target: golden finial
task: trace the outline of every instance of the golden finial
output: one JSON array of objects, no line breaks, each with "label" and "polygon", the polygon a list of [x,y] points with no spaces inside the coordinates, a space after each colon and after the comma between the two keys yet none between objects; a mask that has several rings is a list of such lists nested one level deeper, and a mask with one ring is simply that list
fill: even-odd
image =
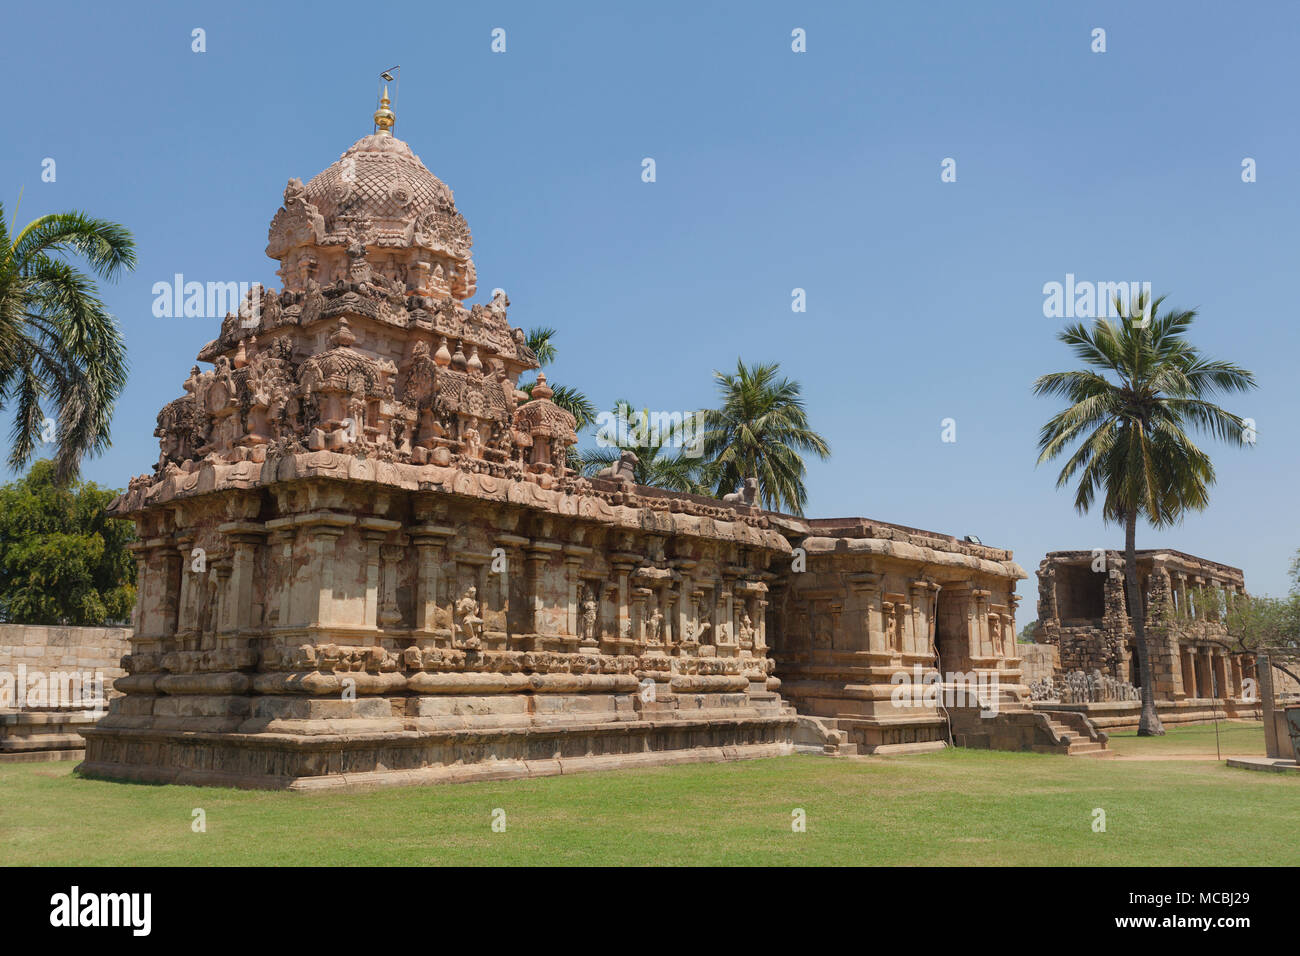
[{"label": "golden finial", "polygon": [[384,136],[391,136],[391,130],[395,122],[395,115],[389,107],[391,102],[388,95],[388,88],[385,83],[383,95],[380,100],[380,107],[374,114],[374,123],[377,130],[377,135]]}]

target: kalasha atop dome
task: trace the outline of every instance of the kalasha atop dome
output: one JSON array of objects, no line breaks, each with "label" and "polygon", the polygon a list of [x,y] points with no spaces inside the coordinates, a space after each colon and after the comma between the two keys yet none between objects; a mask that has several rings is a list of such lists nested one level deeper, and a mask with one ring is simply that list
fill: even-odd
[{"label": "kalasha atop dome", "polygon": [[375,116],[377,131],[359,140],[335,162],[304,184],[291,178],[284,192],[284,208],[277,213],[269,230],[267,254],[283,263],[279,273],[288,289],[304,289],[309,278],[323,285],[348,274],[348,255],[363,255],[383,274],[414,292],[434,296],[451,295],[462,301],[476,292],[476,276],[470,253],[472,237],[464,217],[456,210],[452,190],[427,168],[406,143],[392,136],[392,117],[386,93]]}]

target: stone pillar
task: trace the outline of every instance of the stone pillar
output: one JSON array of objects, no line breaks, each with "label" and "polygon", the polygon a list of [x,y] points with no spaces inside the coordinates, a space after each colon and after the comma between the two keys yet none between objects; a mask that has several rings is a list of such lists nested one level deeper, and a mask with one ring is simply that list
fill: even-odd
[{"label": "stone pillar", "polygon": [[366,548],[366,575],[364,609],[364,627],[375,629],[379,624],[379,605],[382,586],[381,563],[382,559],[381,548],[391,532],[401,527],[400,522],[374,517],[361,517],[359,525]]},{"label": "stone pillar", "polygon": [[911,638],[908,645],[908,653],[917,656],[930,656],[930,621],[934,613],[934,583],[926,578],[909,580],[909,589],[911,600]]},{"label": "stone pillar", "polygon": [[406,546],[400,544],[381,546],[382,572],[382,587],[378,619],[381,626],[388,628],[399,627],[402,623],[402,617],[397,598],[398,576],[401,561],[407,552]]},{"label": "stone pillar", "polygon": [[887,662],[890,656],[883,619],[881,586],[884,574],[869,572],[851,572],[846,577],[855,597],[861,624],[862,642],[854,649],[865,651],[874,656],[878,656]]},{"label": "stone pillar", "polygon": [[306,618],[314,628],[327,627],[334,623],[333,604],[335,554],[337,542],[347,527],[356,523],[356,516],[323,511],[302,515],[301,524],[307,534],[311,556],[310,571],[306,579],[313,583],[307,596]]},{"label": "stone pillar", "polygon": [[132,621],[133,627],[131,641],[133,652],[142,653],[155,651],[157,642],[150,635],[151,620],[148,611],[150,593],[148,567],[148,552],[143,542],[137,541],[126,545],[126,549],[132,553],[136,566],[137,596],[132,612]]},{"label": "stone pillar", "polygon": [[378,607],[380,584],[380,549],[387,533],[373,530],[366,530],[362,532],[365,545],[365,579],[364,626],[368,628],[376,628],[378,624]]},{"label": "stone pillar", "polygon": [[684,642],[691,636],[690,623],[693,585],[691,573],[698,563],[691,559],[677,559],[672,562],[679,575],[676,606],[676,637],[679,642]]},{"label": "stone pillar", "polygon": [[633,639],[631,619],[629,577],[634,565],[633,560],[615,558],[612,562],[616,572],[617,590],[616,640],[625,641]]},{"label": "stone pillar", "polygon": [[235,521],[220,525],[217,530],[228,537],[230,557],[228,568],[230,577],[228,589],[223,588],[223,602],[228,609],[228,617],[225,627],[238,633],[261,624],[261,620],[253,621],[256,596],[255,580],[257,551],[263,543],[268,531],[264,524],[245,521]]},{"label": "stone pillar", "polygon": [[971,634],[970,645],[972,649],[972,658],[978,657],[985,658],[991,656],[991,645],[988,632],[987,602],[992,592],[984,589],[972,589],[970,607]]},{"label": "stone pillar", "polygon": [[646,602],[651,593],[648,588],[638,587],[632,589],[630,611],[630,630],[631,636],[638,649],[644,648],[646,643],[645,612]]},{"label": "stone pillar", "polygon": [[230,555],[222,555],[215,558],[209,558],[209,569],[215,580],[216,610],[214,617],[214,631],[218,639],[218,646],[224,646],[225,639],[234,628],[232,620],[230,594],[230,579],[233,572]]},{"label": "stone pillar", "polygon": [[1267,656],[1263,654],[1255,654],[1255,666],[1257,686],[1260,697],[1265,736],[1266,756],[1273,758],[1289,758],[1293,756],[1289,738],[1279,739],[1277,712],[1272,669]]},{"label": "stone pillar", "polygon": [[158,539],[156,550],[161,597],[159,604],[160,622],[160,634],[165,639],[174,638],[178,627],[180,590],[182,585],[182,566],[173,541]]},{"label": "stone pillar", "polygon": [[1007,632],[1004,636],[1005,649],[1005,656],[1008,660],[1020,658],[1017,642],[1016,624],[1015,620],[1020,598],[1015,592],[1015,583],[1011,582],[1009,586],[1010,590],[1008,599],[1007,622]]},{"label": "stone pillar", "polygon": [[[424,635],[432,635],[437,622],[440,574],[444,559],[444,546],[455,534],[454,529],[430,523],[422,523],[411,528],[410,537],[417,551],[418,571],[418,582],[415,606],[416,619],[415,628]],[[454,633],[454,620],[451,627]]]},{"label": "stone pillar", "polygon": [[[738,645],[738,636],[736,606],[734,595],[737,576],[731,569],[723,572],[722,589],[719,595],[720,611],[724,619],[726,643],[730,645]],[[832,627],[832,647],[834,638],[834,631]],[[717,642],[721,642],[722,638],[721,633]]]},{"label": "stone pillar", "polygon": [[707,595],[707,604],[709,611],[709,628],[702,637],[701,644],[716,646],[719,640],[719,629],[721,622],[720,592],[715,581],[708,581],[703,583],[703,589]]},{"label": "stone pillar", "polygon": [[[295,578],[294,569],[294,546],[296,534],[295,521],[293,515],[269,520],[265,526],[272,535],[271,553],[277,567],[278,592],[275,596],[277,609],[276,626],[280,628],[289,627],[297,623],[293,618],[293,599]],[[272,599],[272,595],[268,592],[268,604]]]},{"label": "stone pillar", "polygon": [[[180,567],[180,587],[176,633],[177,637],[184,641],[193,637],[197,630],[197,624],[194,603],[194,580],[196,573],[191,570],[192,565],[193,535],[186,535],[176,538],[176,549]],[[182,646],[187,651],[192,648]]]},{"label": "stone pillar", "polygon": [[664,581],[658,593],[659,609],[663,616],[661,628],[661,638],[669,654],[676,641],[676,622],[677,598],[674,579],[669,579]]}]

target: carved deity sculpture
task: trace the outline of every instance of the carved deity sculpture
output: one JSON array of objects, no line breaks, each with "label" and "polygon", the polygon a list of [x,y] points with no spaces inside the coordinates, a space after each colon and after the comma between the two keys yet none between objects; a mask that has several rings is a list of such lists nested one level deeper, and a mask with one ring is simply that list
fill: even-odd
[{"label": "carved deity sculpture", "polygon": [[686,627],[686,632],[683,636],[684,643],[694,644],[703,642],[704,637],[711,626],[708,622],[702,620],[700,616],[707,616],[707,611],[698,607],[698,602],[692,601],[692,616]]},{"label": "carved deity sculpture", "polygon": [[476,587],[471,585],[464,592],[462,596],[456,603],[456,614],[459,619],[462,638],[459,646],[468,649],[479,649],[482,643],[483,621],[479,614],[480,605],[476,598]]},{"label": "carved deity sculpture", "polygon": [[739,629],[740,643],[741,647],[752,647],[756,630],[748,613],[743,614]]},{"label": "carved deity sculpture", "polygon": [[471,418],[462,433],[462,438],[465,454],[473,458],[481,458],[483,445],[481,435],[476,427],[477,419]]},{"label": "carved deity sculpture", "polygon": [[660,609],[656,606],[648,621],[648,642],[657,644],[662,642],[662,636],[664,617]]},{"label": "carved deity sculpture", "polygon": [[581,636],[583,644],[594,644],[598,640],[596,635],[598,605],[591,587],[586,587],[582,604]]}]

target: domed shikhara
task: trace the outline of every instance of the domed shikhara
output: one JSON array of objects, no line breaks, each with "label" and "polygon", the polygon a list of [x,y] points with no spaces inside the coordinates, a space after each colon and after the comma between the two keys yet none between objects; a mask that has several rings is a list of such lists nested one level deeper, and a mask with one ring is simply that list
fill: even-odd
[{"label": "domed shikhara", "polygon": [[498,289],[489,304],[462,305],[475,290],[470,233],[448,187],[382,125],[379,132],[361,139],[307,184],[291,179],[270,228],[267,254],[281,262],[282,292],[257,289],[237,314],[226,315],[218,337],[201,349],[198,358],[215,366],[207,372],[195,367],[185,384],[186,395],[166,405],[157,422],[162,451],[155,475],[196,474],[206,461],[252,461],[312,451],[340,451],[373,460],[419,465],[454,466],[478,473],[536,481],[547,486],[566,477],[567,450],[577,441],[572,415],[555,405],[545,387],[530,396],[517,388],[520,373],[539,366],[522,330],[507,322],[508,297]]},{"label": "domed shikhara", "polygon": [[456,209],[452,190],[428,170],[407,144],[383,131],[361,138],[335,162],[304,184],[291,178],[284,192],[284,207],[275,215],[270,227],[266,254],[281,261],[280,275],[288,289],[303,289],[309,279],[324,285],[350,273],[348,249],[363,246],[372,269],[409,291],[435,296],[451,295],[462,301],[475,293],[476,277],[470,253],[472,238],[464,217]]}]

